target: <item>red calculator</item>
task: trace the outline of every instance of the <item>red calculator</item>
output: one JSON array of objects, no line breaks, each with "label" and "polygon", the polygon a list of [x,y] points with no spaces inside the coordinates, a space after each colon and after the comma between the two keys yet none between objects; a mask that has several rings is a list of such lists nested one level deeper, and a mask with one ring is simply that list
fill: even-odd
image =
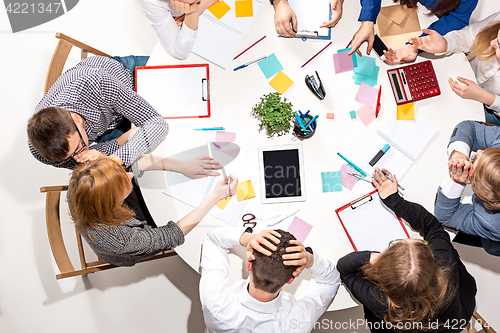
[{"label": "red calculator", "polygon": [[438,83],[437,78],[430,60],[393,69],[387,71],[395,98],[398,105],[416,101],[440,95],[440,89]]}]

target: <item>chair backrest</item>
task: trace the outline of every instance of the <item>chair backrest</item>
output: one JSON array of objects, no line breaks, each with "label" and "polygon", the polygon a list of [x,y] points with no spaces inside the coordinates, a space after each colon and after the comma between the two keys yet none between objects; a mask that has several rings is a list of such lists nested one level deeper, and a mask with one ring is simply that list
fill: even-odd
[{"label": "chair backrest", "polygon": [[110,55],[96,49],[69,37],[61,33],[56,33],[56,38],[60,39],[53,54],[47,73],[44,89],[44,95],[60,76],[62,74],[66,61],[71,50],[73,46],[75,46],[81,49],[81,60],[84,60],[87,56],[88,51],[93,54],[102,56],[111,57]]},{"label": "chair backrest", "polygon": [[471,320],[467,325],[467,330],[471,333],[496,333],[496,332],[474,309],[473,315],[474,316],[472,316],[475,320],[482,328],[482,329],[478,331],[474,331],[474,330],[471,324]]},{"label": "chair backrest", "polygon": [[[118,267],[100,260],[89,262],[86,261],[82,239],[78,229],[75,228],[81,267],[81,269],[75,269],[68,254],[62,232],[61,228],[60,213],[60,209],[61,191],[68,191],[68,186],[49,186],[47,187],[41,187],[40,190],[42,193],[46,193],[46,224],[49,241],[53,256],[60,271],[60,274],[56,274],[56,279],[61,279],[76,276],[83,275]],[[159,259],[176,255],[178,254],[172,250],[165,250],[155,255],[140,262],[142,262]]]}]

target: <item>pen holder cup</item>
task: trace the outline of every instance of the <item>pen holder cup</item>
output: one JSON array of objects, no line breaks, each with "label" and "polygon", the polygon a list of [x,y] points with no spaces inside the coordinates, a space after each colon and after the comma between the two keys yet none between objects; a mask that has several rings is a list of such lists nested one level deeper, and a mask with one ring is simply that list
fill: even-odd
[{"label": "pen holder cup", "polygon": [[[292,121],[294,122],[293,135],[299,139],[300,140],[308,139],[312,137],[314,134],[317,128],[317,120],[313,121],[312,126],[315,129],[312,129],[310,125],[308,128],[311,131],[308,133],[304,132],[303,128],[298,124],[296,118]],[[313,118],[313,116],[309,115],[308,114],[305,118],[305,124]]]}]

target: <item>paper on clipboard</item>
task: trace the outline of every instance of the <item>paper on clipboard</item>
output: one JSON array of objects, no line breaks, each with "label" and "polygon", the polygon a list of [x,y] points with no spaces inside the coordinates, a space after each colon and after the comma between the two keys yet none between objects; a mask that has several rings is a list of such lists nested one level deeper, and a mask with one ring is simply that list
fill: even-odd
[{"label": "paper on clipboard", "polygon": [[[289,0],[288,3],[297,15],[297,38],[314,38],[330,40],[331,38],[331,28],[320,28],[320,25],[324,22],[329,22],[331,17],[330,2],[327,0],[311,0],[307,1],[299,0]],[[304,35],[300,36],[302,32]],[[318,10],[319,7],[322,10]],[[311,36],[315,35],[315,37]]]},{"label": "paper on clipboard", "polygon": [[392,211],[383,204],[376,190],[356,200],[336,210],[337,215],[355,251],[361,251],[366,250],[383,252],[387,247],[390,241],[397,239],[411,238],[400,218],[395,215]]},{"label": "paper on clipboard", "polygon": [[210,117],[209,76],[209,64],[197,64],[195,65],[144,66],[136,68],[136,92],[140,95],[157,111],[165,118],[195,118]]}]

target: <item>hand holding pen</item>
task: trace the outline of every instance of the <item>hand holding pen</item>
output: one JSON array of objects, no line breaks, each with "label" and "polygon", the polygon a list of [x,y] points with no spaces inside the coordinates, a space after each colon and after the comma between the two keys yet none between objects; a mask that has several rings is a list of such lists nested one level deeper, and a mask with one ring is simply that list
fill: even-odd
[{"label": "hand holding pen", "polygon": [[372,183],[377,190],[381,199],[384,199],[398,191],[398,183],[395,175],[392,175],[388,170],[384,169],[380,170],[379,168],[375,167],[375,171],[373,174]]}]

